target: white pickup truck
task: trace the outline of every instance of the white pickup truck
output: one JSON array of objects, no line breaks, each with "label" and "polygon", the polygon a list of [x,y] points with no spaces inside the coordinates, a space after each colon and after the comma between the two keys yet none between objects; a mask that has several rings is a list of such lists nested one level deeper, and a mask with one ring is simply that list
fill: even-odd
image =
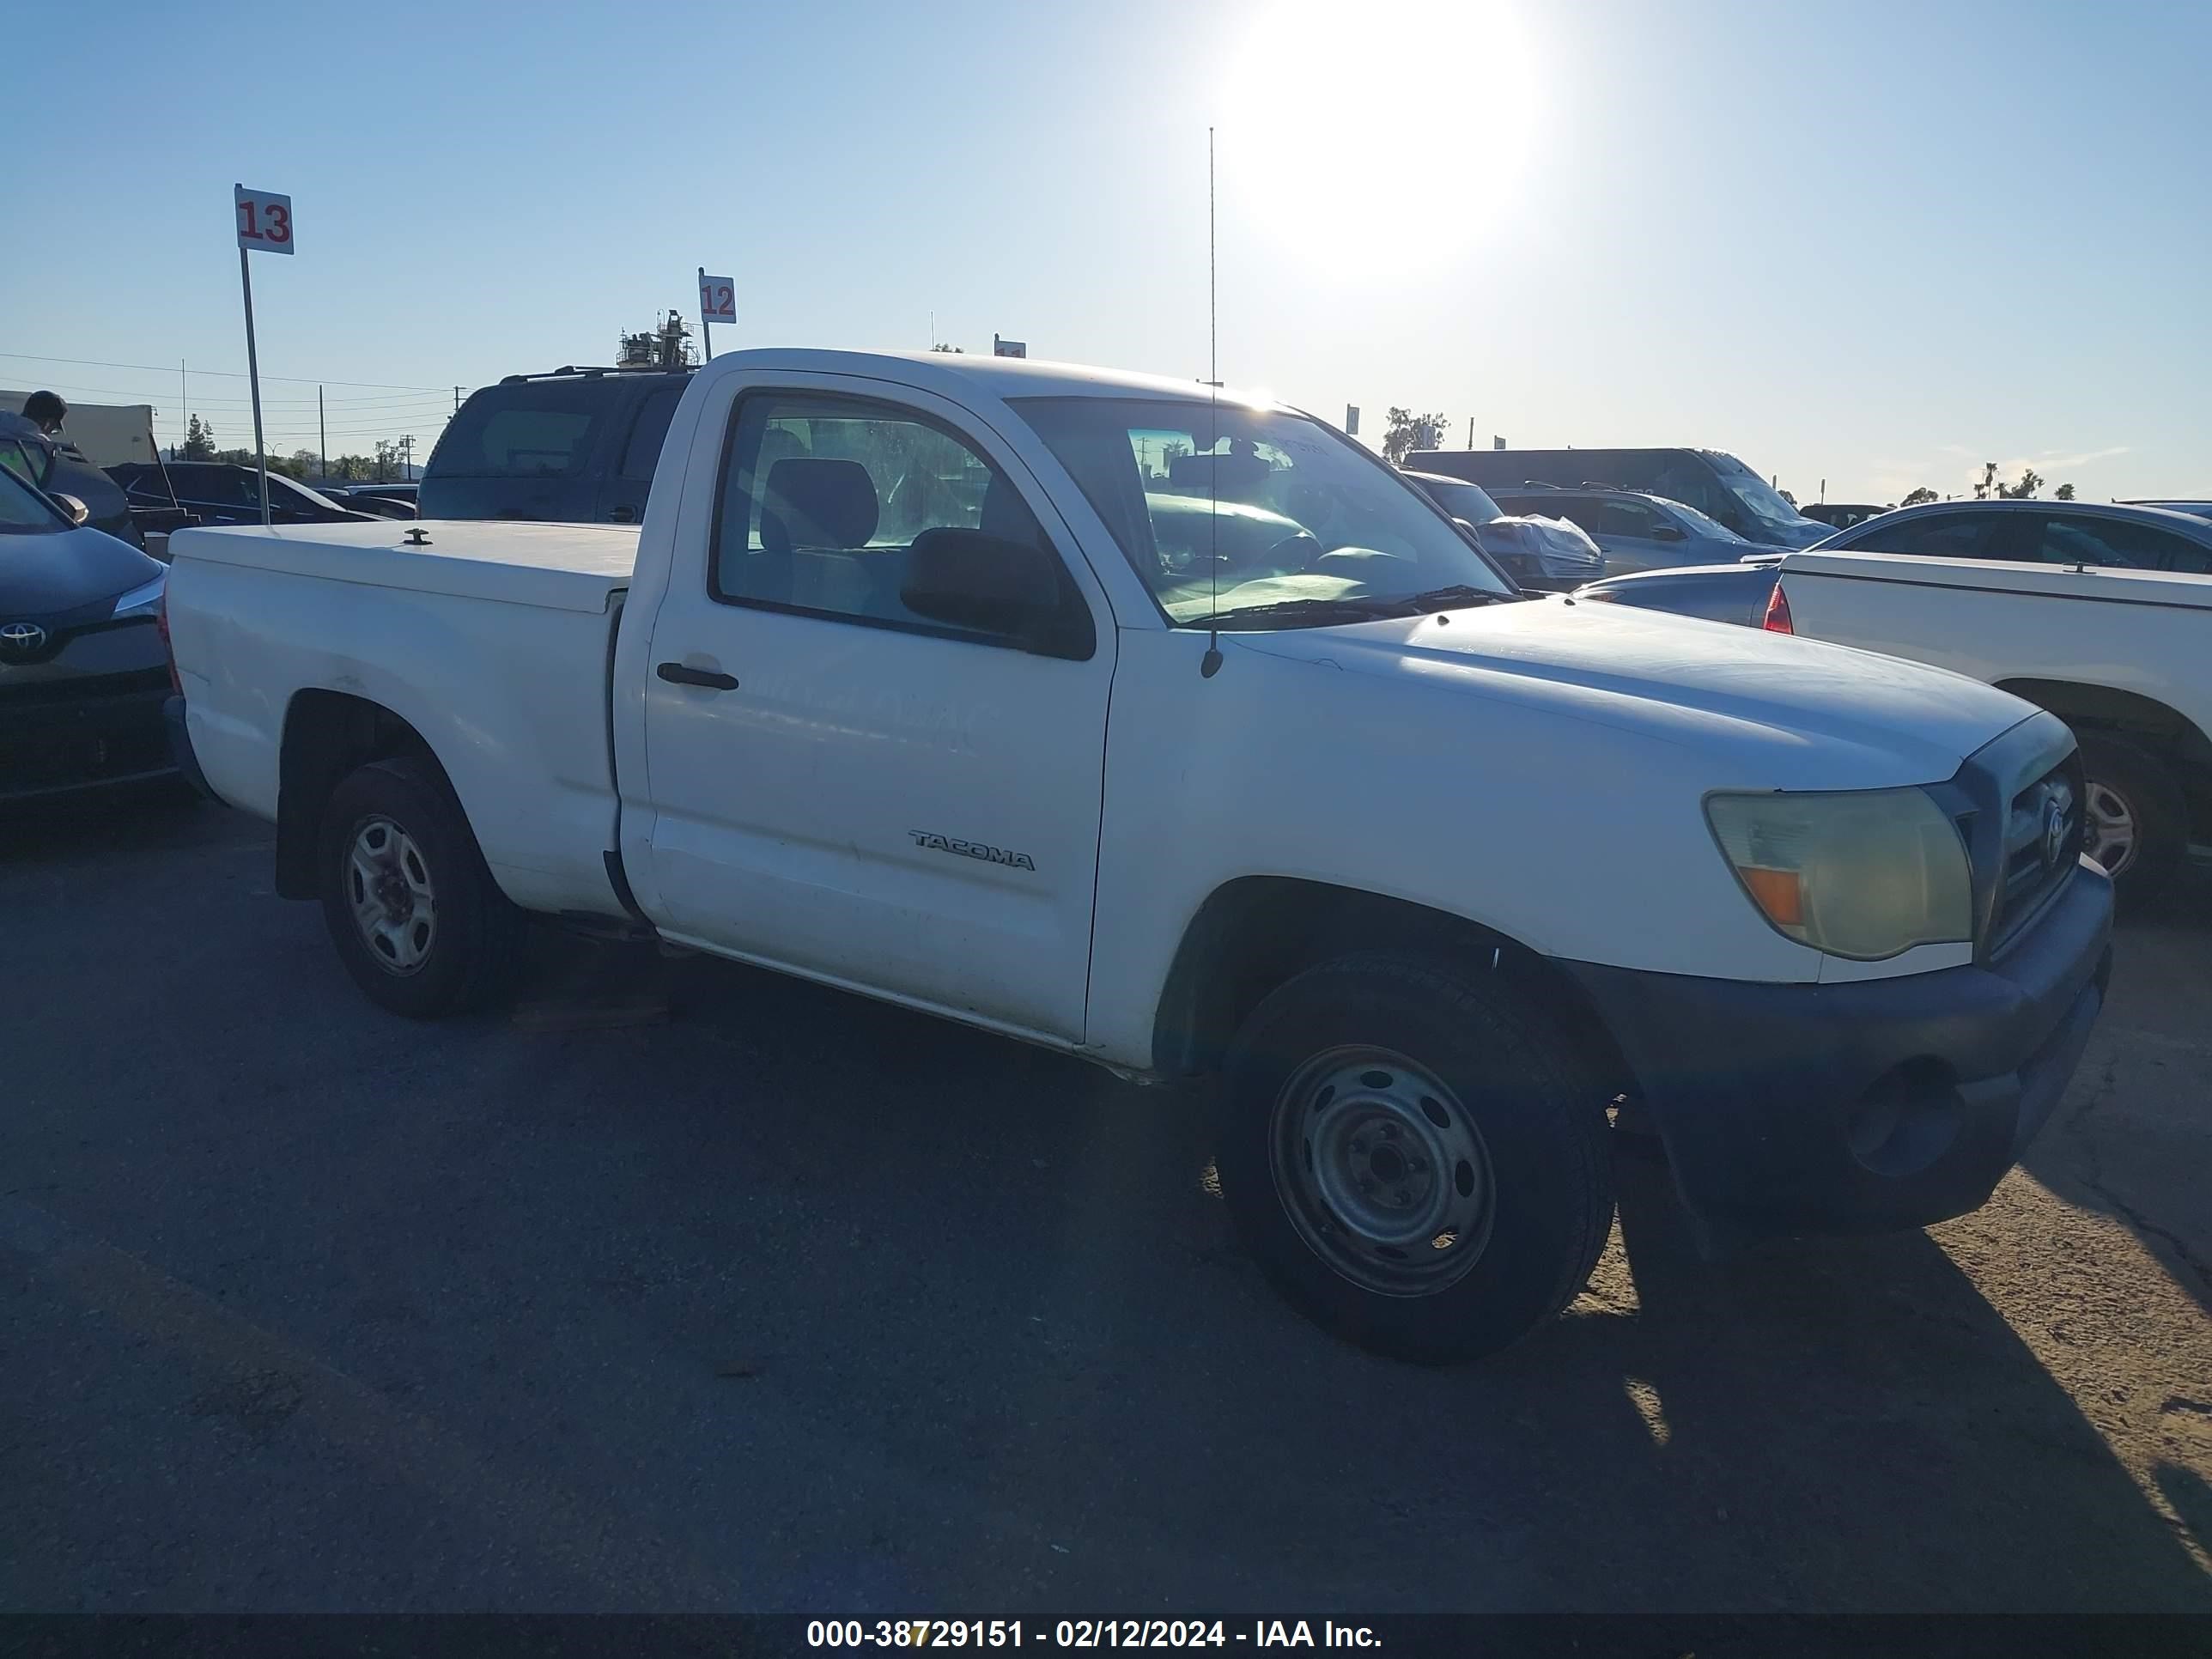
[{"label": "white pickup truck", "polygon": [[[1435,507],[1365,451],[1299,412],[1175,381],[1013,362],[795,350],[733,352],[699,370],[670,425],[641,530],[483,523],[186,531],[175,538],[166,612],[191,754],[222,799],[276,822],[278,890],[320,902],[338,954],[366,994],[398,1013],[434,1016],[493,995],[523,911],[616,927],[836,985],[1087,1057],[1135,1079],[1218,1074],[1222,1191],[1255,1256],[1294,1302],[1325,1326],[1383,1352],[1431,1360],[1486,1352],[1559,1311],[1595,1264],[1613,1213],[1607,1110],[1624,1097],[1649,1109],[1691,1212],[1713,1235],[1916,1226],[1979,1205],[2058,1099],[2098,1012],[2109,963],[2110,884],[2081,859],[2080,766],[2061,721],[1969,679],[1820,644],[1518,592]],[[514,465],[549,437],[515,428]]]}]

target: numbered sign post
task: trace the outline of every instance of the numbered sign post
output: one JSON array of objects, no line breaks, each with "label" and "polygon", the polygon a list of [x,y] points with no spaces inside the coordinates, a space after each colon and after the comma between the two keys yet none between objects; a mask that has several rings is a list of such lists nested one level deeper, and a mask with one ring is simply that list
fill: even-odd
[{"label": "numbered sign post", "polygon": [[711,325],[718,321],[734,325],[737,319],[733,281],[731,277],[708,276],[702,266],[698,268],[702,342],[702,358],[712,359]]},{"label": "numbered sign post", "polygon": [[234,184],[234,208],[240,270],[263,526],[270,524],[270,512],[248,255],[255,251],[288,254],[295,252],[291,201],[288,196],[251,191]]}]

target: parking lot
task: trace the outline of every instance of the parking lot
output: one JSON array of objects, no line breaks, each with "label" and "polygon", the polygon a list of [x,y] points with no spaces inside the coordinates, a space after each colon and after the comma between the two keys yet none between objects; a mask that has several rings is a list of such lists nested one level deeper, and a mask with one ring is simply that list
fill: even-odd
[{"label": "parking lot", "polygon": [[[10,991],[0,1084],[0,1605],[16,1609],[771,1609],[822,1614],[1604,1609],[2212,1609],[2212,1122],[2207,1122],[2212,880],[2122,932],[2112,1000],[2061,1115],[1984,1211],[1921,1236],[1779,1245],[1717,1267],[1694,1258],[1657,1164],[1622,1155],[1620,1229],[1589,1291],[1565,1320],[1484,1366],[1421,1371],[1332,1344],[1284,1308],[1239,1252],[1206,1183],[1200,1102],[839,994],[709,961],[670,963],[668,1023],[580,1030],[504,1014],[422,1027],[376,1012],[346,982],[314,909],[275,898],[264,830],[220,808],[21,814],[0,838]],[[548,939],[538,972],[556,981],[594,948]]]}]

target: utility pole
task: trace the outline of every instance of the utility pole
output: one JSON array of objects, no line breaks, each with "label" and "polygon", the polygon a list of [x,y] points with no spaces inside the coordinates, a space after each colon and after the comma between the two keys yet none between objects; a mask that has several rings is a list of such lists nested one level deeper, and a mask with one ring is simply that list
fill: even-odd
[{"label": "utility pole", "polygon": [[457,415],[460,407],[462,398],[463,388],[457,385],[453,388],[454,395],[454,410]]},{"label": "utility pole", "polygon": [[325,481],[329,478],[329,459],[327,450],[327,428],[324,402],[324,387],[319,384],[318,392],[319,426],[320,447],[319,453],[319,470]]},{"label": "utility pole", "polygon": [[1468,421],[1468,433],[1467,447],[1469,451],[1473,450],[1474,447],[1475,420],[1471,415]]},{"label": "utility pole", "polygon": [[184,431],[187,430],[190,416],[185,382],[185,360],[180,358],[179,365],[180,408],[180,434],[173,451],[172,459],[179,459]]}]

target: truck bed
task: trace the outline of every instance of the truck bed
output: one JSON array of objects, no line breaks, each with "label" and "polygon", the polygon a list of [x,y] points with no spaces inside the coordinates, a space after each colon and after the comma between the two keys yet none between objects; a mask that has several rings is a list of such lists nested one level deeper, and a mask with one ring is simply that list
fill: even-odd
[{"label": "truck bed", "polygon": [[[178,531],[171,539],[171,556],[420,592],[595,613],[605,612],[610,594],[629,586],[635,559],[640,531],[631,526],[481,522],[391,520],[377,523],[282,526],[270,528],[198,527]],[[418,532],[425,539],[418,544],[407,538]]]},{"label": "truck bed", "polygon": [[639,532],[626,526],[387,521],[321,526],[189,528],[172,538],[167,609],[194,752],[212,788],[232,805],[270,818],[279,815],[287,732],[368,704],[404,720],[439,757],[501,889],[526,908],[622,915],[604,860],[616,843],[617,803],[608,726],[608,675],[614,628],[635,562]]}]

